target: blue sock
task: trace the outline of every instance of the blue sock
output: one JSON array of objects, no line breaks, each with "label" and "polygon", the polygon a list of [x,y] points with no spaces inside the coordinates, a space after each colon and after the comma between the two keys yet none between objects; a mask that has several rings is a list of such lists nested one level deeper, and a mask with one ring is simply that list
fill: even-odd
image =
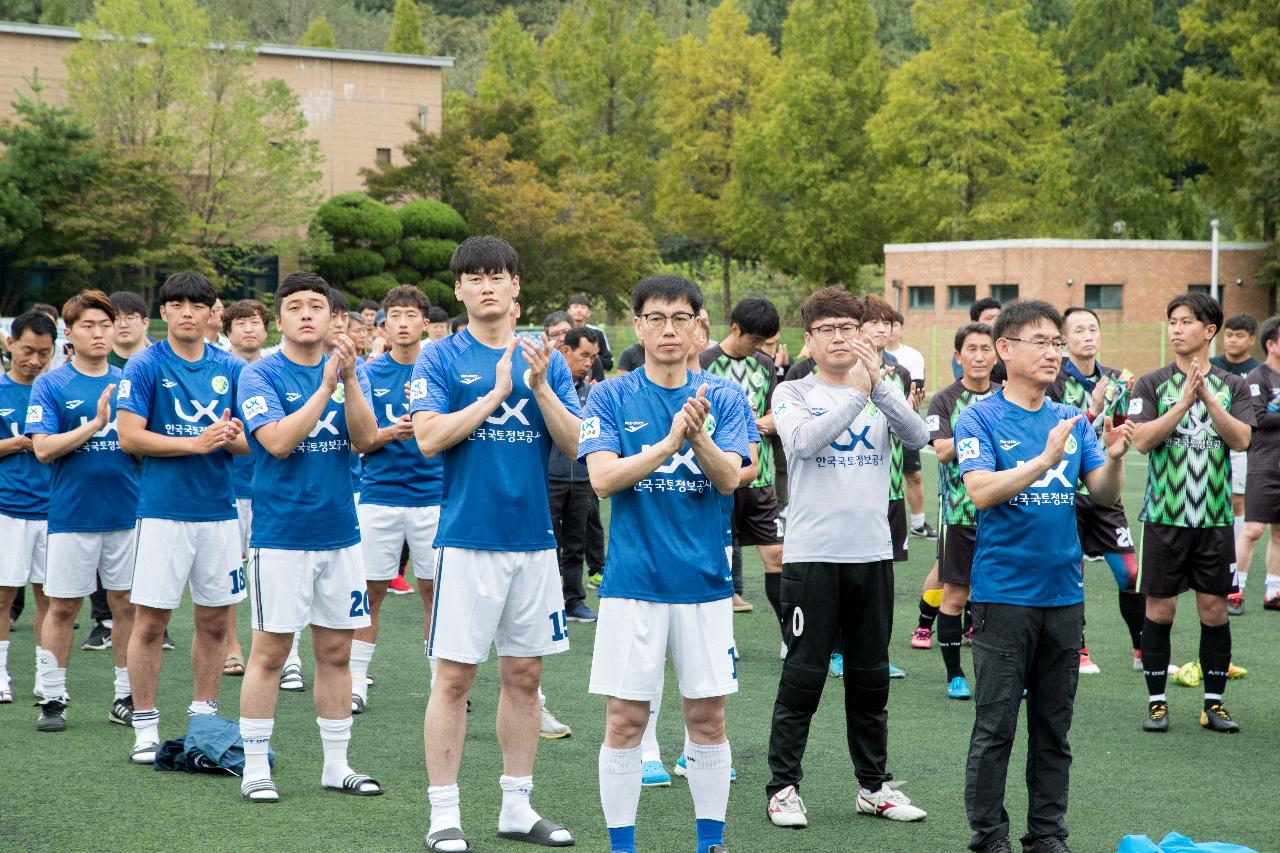
[{"label": "blue sock", "polygon": [[1123,555],[1116,553],[1104,553],[1103,556],[1108,567],[1112,572],[1115,579],[1121,591],[1127,591],[1129,587],[1129,577],[1128,568],[1125,564]]},{"label": "blue sock", "polygon": [[707,853],[713,845],[724,845],[724,821],[705,819],[696,819],[697,835],[697,853]]},{"label": "blue sock", "polygon": [[608,827],[611,853],[636,853],[635,840],[635,825],[620,827]]}]

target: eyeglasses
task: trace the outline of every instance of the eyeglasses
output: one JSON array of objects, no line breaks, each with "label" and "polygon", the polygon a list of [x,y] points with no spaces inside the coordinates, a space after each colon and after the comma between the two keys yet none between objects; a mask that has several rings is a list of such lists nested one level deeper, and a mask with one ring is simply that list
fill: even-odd
[{"label": "eyeglasses", "polygon": [[1039,352],[1044,353],[1051,349],[1055,350],[1060,353],[1066,353],[1068,346],[1066,341],[1062,339],[1035,338],[1027,339],[1015,337],[1005,338],[1012,341],[1016,341],[1028,344]]},{"label": "eyeglasses", "polygon": [[658,312],[651,312],[639,316],[648,329],[656,331],[664,329],[669,319],[675,330],[681,331],[687,328],[696,316],[686,312],[679,312],[669,315]]},{"label": "eyeglasses", "polygon": [[842,337],[850,337],[860,330],[862,324],[854,323],[844,323],[840,324],[825,324],[808,328],[807,331],[820,338],[831,339],[838,330]]}]

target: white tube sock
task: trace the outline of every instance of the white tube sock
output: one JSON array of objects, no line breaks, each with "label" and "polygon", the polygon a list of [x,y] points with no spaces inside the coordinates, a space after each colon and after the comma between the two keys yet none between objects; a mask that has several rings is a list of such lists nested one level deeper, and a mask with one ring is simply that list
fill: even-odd
[{"label": "white tube sock", "polygon": [[131,695],[131,687],[129,673],[127,667],[115,667],[114,694],[114,699],[120,699]]},{"label": "white tube sock", "polygon": [[366,679],[376,645],[353,639],[350,654],[350,661],[349,665],[352,683],[352,693],[361,697],[362,701],[368,699],[368,687]]},{"label": "white tube sock", "polygon": [[723,822],[725,818],[730,788],[731,750],[728,741],[713,745],[702,745],[686,740],[685,749],[690,793],[694,802],[696,818]]},{"label": "white tube sock", "polygon": [[615,749],[602,745],[599,755],[599,780],[601,803],[607,827],[622,827],[635,825],[642,785],[642,769],[641,748]]},{"label": "white tube sock", "polygon": [[[429,786],[428,791],[431,813],[428,834],[433,834],[441,830],[449,828],[461,829],[460,802],[460,793],[457,783],[445,786]],[[442,851],[461,851],[465,849],[464,841],[441,841],[436,847]]]}]

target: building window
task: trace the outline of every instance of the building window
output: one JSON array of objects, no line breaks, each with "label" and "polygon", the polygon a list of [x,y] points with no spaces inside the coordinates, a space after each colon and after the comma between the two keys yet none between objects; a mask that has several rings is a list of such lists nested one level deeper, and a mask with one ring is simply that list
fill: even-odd
[{"label": "building window", "polygon": [[1084,290],[1084,307],[1093,310],[1117,310],[1122,308],[1122,284],[1086,284]]},{"label": "building window", "polygon": [[1018,299],[1019,285],[1015,283],[1003,283],[990,285],[990,296],[1003,304]]},{"label": "building window", "polygon": [[948,288],[948,309],[953,310],[967,310],[976,300],[976,285],[950,285]]},{"label": "building window", "polygon": [[935,303],[933,286],[912,286],[908,288],[908,310],[933,310]]},{"label": "building window", "polygon": [[1207,295],[1211,295],[1211,284],[1190,284],[1188,287],[1188,293],[1201,293]]},{"label": "building window", "polygon": [[389,164],[391,161],[391,148],[376,148],[376,162],[379,164]]}]

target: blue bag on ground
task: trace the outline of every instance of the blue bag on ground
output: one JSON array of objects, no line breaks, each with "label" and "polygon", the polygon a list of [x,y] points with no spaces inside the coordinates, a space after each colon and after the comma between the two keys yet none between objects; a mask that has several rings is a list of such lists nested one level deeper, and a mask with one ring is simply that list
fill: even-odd
[{"label": "blue bag on ground", "polygon": [[1222,842],[1205,842],[1197,843],[1176,832],[1170,832],[1157,844],[1145,835],[1138,836],[1132,835],[1126,836],[1115,853],[1259,853],[1251,848],[1241,845]]},{"label": "blue bag on ground", "polygon": [[[226,772],[236,776],[243,775],[245,759],[238,723],[215,715],[197,715],[190,718],[187,736],[168,741],[157,751],[155,766],[157,770],[192,772]],[[269,765],[274,766],[274,751],[268,750]]]}]

